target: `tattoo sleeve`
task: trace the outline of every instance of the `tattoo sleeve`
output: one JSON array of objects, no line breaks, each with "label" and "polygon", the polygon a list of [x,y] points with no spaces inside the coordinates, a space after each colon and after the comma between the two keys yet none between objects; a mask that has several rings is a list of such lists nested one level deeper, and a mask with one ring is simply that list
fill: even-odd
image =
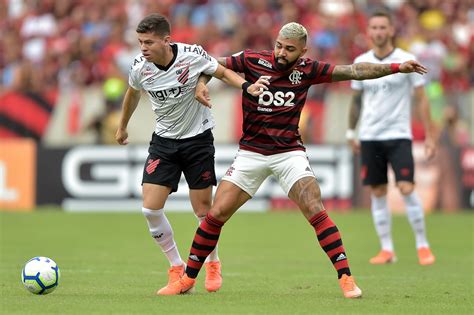
[{"label": "tattoo sleeve", "polygon": [[392,70],[389,64],[382,64],[368,63],[358,63],[350,65],[335,65],[332,75],[332,81],[357,80],[361,80],[378,78],[392,74]]},{"label": "tattoo sleeve", "polygon": [[354,91],[354,92],[351,103],[349,114],[349,129],[350,129],[354,130],[356,127],[360,116],[362,105],[362,94],[363,94],[362,90],[358,91]]}]

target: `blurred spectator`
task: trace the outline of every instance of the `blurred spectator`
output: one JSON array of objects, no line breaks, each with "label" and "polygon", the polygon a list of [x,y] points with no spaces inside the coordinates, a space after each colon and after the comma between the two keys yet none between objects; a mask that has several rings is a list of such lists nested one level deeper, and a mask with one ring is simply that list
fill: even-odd
[{"label": "blurred spectator", "polygon": [[121,78],[111,77],[105,80],[102,90],[105,98],[105,109],[102,114],[94,119],[87,127],[94,130],[96,134],[96,144],[102,144],[113,145],[117,144],[115,137],[115,133],[119,126],[121,111],[121,103],[127,87],[126,82]]},{"label": "blurred spectator", "polygon": [[[474,83],[474,0],[293,0],[238,0],[188,0],[76,0],[72,1],[54,0],[0,0],[0,94],[28,92],[47,100],[49,109],[53,110],[58,94],[65,92],[78,96],[83,88],[102,86],[116,69],[120,69],[119,78],[127,75],[130,63],[139,51],[136,42],[134,27],[143,16],[152,12],[158,12],[169,17],[173,26],[174,40],[200,44],[214,56],[230,55],[245,48],[272,49],[274,34],[282,24],[293,21],[305,24],[310,34],[308,57],[339,64],[348,63],[369,45],[365,34],[368,15],[374,10],[391,10],[397,21],[397,46],[411,50],[430,69],[427,78],[434,83],[427,87],[433,106],[433,117],[442,123],[443,110],[447,102],[459,108],[459,120],[471,125],[468,93]],[[329,86],[320,85],[309,94],[306,133],[310,142],[320,142],[321,132],[310,132],[315,124],[321,125],[326,91],[347,88],[343,83]],[[11,109],[4,109],[13,104],[2,101],[0,105],[0,116]],[[84,105],[79,96],[78,100],[79,112]],[[0,126],[6,131],[5,122]]]}]

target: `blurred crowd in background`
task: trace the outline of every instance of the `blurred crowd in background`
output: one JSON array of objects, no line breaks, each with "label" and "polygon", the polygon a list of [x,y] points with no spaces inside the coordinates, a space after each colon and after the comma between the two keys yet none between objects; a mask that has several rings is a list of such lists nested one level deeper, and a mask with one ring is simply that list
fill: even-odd
[{"label": "blurred crowd in background", "polygon": [[[427,90],[431,103],[433,117],[443,132],[441,136],[463,144],[472,143],[469,130],[472,120],[472,100],[469,94],[474,85],[474,0],[237,0],[48,0],[0,0],[0,137],[31,137],[40,142],[62,91],[69,91],[74,110],[80,111],[81,101],[74,102],[75,94],[82,88],[95,85],[102,88],[106,111],[86,127],[100,129],[106,119],[111,119],[110,113],[119,111],[122,97],[127,85],[127,75],[131,63],[139,51],[135,30],[137,24],[146,15],[153,12],[164,14],[171,20],[173,41],[200,44],[213,56],[226,56],[247,48],[260,49],[273,49],[274,39],[280,27],[287,22],[296,21],[306,26],[310,35],[308,42],[308,57],[337,64],[350,64],[356,56],[371,47],[366,32],[368,18],[373,11],[386,10],[392,12],[397,30],[396,45],[415,54],[419,60],[429,68]],[[328,89],[349,89],[349,83],[314,85],[309,96],[308,107],[313,107],[313,114],[324,109],[324,96]],[[423,137],[423,131],[415,116],[413,128],[416,139]],[[68,127],[72,133],[83,127],[71,120]],[[318,135],[305,138],[310,143],[319,143]]]}]

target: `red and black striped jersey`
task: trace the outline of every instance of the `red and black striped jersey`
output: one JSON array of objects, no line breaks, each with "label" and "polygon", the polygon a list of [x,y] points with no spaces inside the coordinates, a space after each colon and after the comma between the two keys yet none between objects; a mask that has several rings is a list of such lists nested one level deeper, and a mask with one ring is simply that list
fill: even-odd
[{"label": "red and black striped jersey", "polygon": [[273,51],[259,51],[247,50],[226,58],[226,67],[236,72],[244,73],[246,81],[255,82],[261,76],[271,76],[269,89],[259,96],[255,97],[243,91],[242,107],[243,111],[243,133],[239,143],[239,148],[267,155],[297,150],[305,150],[298,130],[298,126],[302,110],[306,100],[308,90],[312,84],[331,82],[334,65],[305,58],[300,58],[291,69],[282,71],[277,68]]}]

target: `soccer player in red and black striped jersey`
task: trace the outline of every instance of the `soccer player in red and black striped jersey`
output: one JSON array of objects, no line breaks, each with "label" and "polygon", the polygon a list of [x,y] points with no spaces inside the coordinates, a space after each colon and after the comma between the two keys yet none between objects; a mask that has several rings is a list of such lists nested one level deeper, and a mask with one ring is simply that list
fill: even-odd
[{"label": "soccer player in red and black striped jersey", "polygon": [[[223,225],[243,204],[253,196],[263,181],[270,175],[274,175],[289,198],[296,203],[315,230],[319,243],[328,256],[337,272],[340,285],[346,298],[355,298],[363,296],[351,274],[347,257],[339,231],[326,212],[322,203],[320,189],[310,165],[298,131],[298,124],[309,86],[315,84],[354,79],[359,80],[376,78],[398,72],[417,72],[422,74],[426,72],[426,68],[414,61],[408,61],[402,64],[378,64],[364,63],[349,65],[333,65],[301,57],[307,50],[306,46],[307,32],[303,26],[297,23],[290,23],[283,26],[278,35],[273,51],[255,51],[247,50],[231,57],[217,59],[219,63],[237,72],[244,73],[246,80],[253,81],[266,76],[269,81],[268,89],[256,97],[243,92],[243,134],[240,140],[240,148],[233,163],[219,184],[213,204],[206,217],[196,232],[189,255],[185,275],[179,280],[170,284],[158,291],[158,295],[174,295],[187,292],[194,287],[195,280],[207,256],[215,248]],[[196,89],[196,98],[206,106],[210,105],[204,77]]]}]

